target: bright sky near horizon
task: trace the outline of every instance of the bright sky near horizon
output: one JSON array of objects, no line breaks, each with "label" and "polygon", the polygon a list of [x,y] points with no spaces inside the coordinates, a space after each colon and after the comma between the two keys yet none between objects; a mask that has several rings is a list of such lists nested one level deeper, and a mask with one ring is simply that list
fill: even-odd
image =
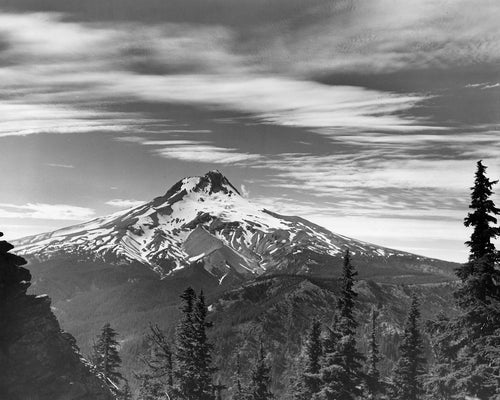
[{"label": "bright sky near horizon", "polygon": [[[336,232],[366,241],[437,258],[462,262],[468,257],[464,242],[470,233],[463,226],[477,159],[484,159],[490,179],[500,178],[500,4],[497,0],[471,1],[329,0],[0,0],[0,169],[3,175],[0,196],[0,229],[11,239],[67,226],[134,205],[162,194],[180,178],[218,169],[252,201],[283,214],[299,215]],[[500,205],[500,185],[493,200]]]}]

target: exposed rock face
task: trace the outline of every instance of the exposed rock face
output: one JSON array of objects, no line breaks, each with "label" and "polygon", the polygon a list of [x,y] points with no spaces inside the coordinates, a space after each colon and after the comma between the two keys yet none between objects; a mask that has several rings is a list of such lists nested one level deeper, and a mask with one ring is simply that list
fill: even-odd
[{"label": "exposed rock face", "polygon": [[26,291],[30,285],[31,276],[28,270],[22,267],[26,262],[23,258],[8,252],[14,247],[5,241],[0,241],[0,396],[1,400],[111,400],[113,397],[102,381],[91,373],[89,367],[78,353],[74,338],[69,334],[62,332],[58,322],[50,308],[50,299],[46,296],[27,295]]}]

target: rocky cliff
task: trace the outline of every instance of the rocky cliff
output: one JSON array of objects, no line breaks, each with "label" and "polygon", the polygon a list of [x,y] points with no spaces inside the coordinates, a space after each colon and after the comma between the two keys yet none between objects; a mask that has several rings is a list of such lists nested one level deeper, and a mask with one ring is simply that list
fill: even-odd
[{"label": "rocky cliff", "polygon": [[27,295],[26,291],[30,285],[31,276],[28,270],[21,266],[27,263],[23,258],[10,253],[13,246],[5,241],[0,241],[0,400],[110,400],[114,398],[100,379],[93,375],[85,361],[79,354],[75,341],[72,336],[62,331],[56,318],[50,308],[50,299],[46,296]]}]

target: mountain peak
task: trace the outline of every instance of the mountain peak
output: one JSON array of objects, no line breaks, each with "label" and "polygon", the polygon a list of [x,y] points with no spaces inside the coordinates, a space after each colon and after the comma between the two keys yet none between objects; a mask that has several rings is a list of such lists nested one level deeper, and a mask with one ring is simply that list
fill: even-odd
[{"label": "mountain peak", "polygon": [[163,200],[170,200],[182,198],[189,193],[201,193],[203,192],[207,194],[222,193],[229,195],[235,194],[240,196],[239,192],[219,170],[212,170],[201,176],[197,176],[187,177],[179,181],[170,188],[165,195],[160,198]]},{"label": "mountain peak", "polygon": [[200,181],[195,190],[202,188],[209,188],[208,193],[210,194],[219,192],[223,192],[227,194],[233,192],[239,195],[241,194],[239,192],[219,170],[215,169],[208,172],[202,177],[200,177]]}]

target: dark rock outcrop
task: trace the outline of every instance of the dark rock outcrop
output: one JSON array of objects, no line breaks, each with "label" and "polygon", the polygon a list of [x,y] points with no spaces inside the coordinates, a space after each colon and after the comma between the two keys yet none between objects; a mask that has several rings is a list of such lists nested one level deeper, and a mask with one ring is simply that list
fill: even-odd
[{"label": "dark rock outcrop", "polygon": [[27,295],[26,291],[30,285],[31,276],[29,271],[21,266],[27,263],[23,258],[10,253],[13,246],[4,240],[0,243],[0,400],[110,400],[114,398],[103,382],[93,374],[83,358],[79,354],[74,338],[69,334],[62,332],[58,322],[50,308],[50,299],[46,296]]}]

